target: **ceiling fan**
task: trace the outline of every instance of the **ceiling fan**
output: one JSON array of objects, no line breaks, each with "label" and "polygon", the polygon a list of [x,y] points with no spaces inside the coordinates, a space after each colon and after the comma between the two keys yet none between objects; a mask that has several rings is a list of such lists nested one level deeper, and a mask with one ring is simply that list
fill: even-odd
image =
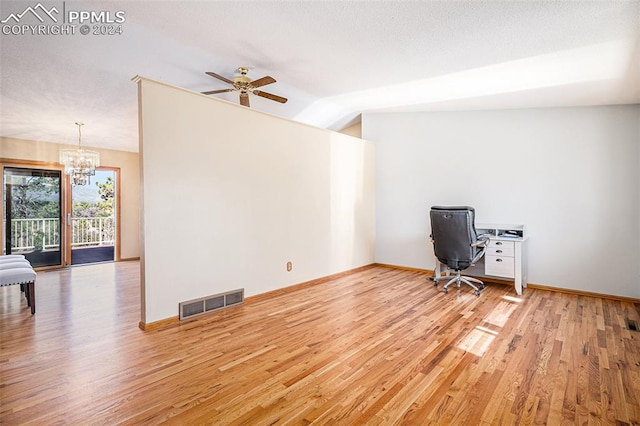
[{"label": "ceiling fan", "polygon": [[212,72],[206,72],[206,74],[232,85],[233,88],[200,92],[203,94],[208,95],[236,91],[240,91],[240,104],[249,108],[249,93],[282,103],[286,103],[288,99],[260,90],[256,90],[257,88],[277,82],[274,78],[267,76],[252,81],[246,74],[248,73],[249,69],[245,67],[240,67],[237,71],[241,74],[235,77],[231,80]]}]

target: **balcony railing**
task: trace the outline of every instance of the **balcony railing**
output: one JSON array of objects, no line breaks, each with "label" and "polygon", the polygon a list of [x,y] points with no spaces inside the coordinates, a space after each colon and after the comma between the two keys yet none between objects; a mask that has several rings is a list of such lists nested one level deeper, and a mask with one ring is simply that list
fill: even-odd
[{"label": "balcony railing", "polygon": [[[43,218],[41,219],[12,219],[11,224],[11,239],[12,251],[21,251],[39,249],[58,249],[60,245],[60,224],[58,218]],[[92,217],[90,218],[73,218],[71,223],[72,229],[72,248],[103,246],[114,245],[115,237],[115,217]]]}]

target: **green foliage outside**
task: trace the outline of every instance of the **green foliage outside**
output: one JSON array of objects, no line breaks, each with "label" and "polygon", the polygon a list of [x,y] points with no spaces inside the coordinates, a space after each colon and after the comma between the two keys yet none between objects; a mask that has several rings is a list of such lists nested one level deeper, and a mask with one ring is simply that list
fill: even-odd
[{"label": "green foliage outside", "polygon": [[[53,218],[58,218],[60,214],[60,200],[57,179],[46,177],[35,176],[26,178],[24,185],[16,185],[12,187],[12,219]],[[108,177],[105,183],[96,183],[101,200],[96,203],[90,203],[85,201],[73,203],[72,210],[73,217],[112,217],[115,192],[113,178]]]},{"label": "green foliage outside", "polygon": [[109,217],[113,216],[113,209],[115,192],[113,179],[109,176],[105,183],[96,183],[101,200],[96,203],[90,203],[85,201],[81,202],[74,202],[72,207],[73,211],[72,213],[73,217]]},{"label": "green foliage outside", "polygon": [[59,217],[60,204],[57,180],[49,177],[35,176],[25,178],[24,184],[12,186],[11,210],[13,219],[48,218],[54,218]]}]

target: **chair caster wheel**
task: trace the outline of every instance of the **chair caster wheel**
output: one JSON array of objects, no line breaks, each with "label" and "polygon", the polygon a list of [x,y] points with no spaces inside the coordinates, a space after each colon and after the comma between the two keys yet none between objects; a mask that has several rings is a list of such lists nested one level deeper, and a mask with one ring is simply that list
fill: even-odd
[{"label": "chair caster wheel", "polygon": [[434,281],[433,285],[435,286],[433,287],[437,287],[438,283],[437,281]]},{"label": "chair caster wheel", "polygon": [[448,292],[448,288],[444,288],[443,291],[446,295]]},{"label": "chair caster wheel", "polygon": [[480,291],[478,290],[476,291],[475,292],[476,296],[480,296]]},{"label": "chair caster wheel", "polygon": [[482,289],[486,288],[485,287],[485,284],[481,284],[480,287]]}]

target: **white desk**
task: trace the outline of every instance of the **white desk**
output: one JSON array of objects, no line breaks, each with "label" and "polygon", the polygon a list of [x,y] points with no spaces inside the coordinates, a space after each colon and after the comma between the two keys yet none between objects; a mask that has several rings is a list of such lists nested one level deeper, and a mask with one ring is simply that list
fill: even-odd
[{"label": "white desk", "polygon": [[[516,294],[521,295],[522,289],[527,287],[527,246],[528,236],[524,225],[492,224],[476,223],[477,235],[488,234],[490,238],[489,245],[485,254],[475,265],[465,270],[465,274],[482,277],[488,277],[505,278],[514,280]],[[443,265],[436,259],[435,277],[441,277]]]}]

